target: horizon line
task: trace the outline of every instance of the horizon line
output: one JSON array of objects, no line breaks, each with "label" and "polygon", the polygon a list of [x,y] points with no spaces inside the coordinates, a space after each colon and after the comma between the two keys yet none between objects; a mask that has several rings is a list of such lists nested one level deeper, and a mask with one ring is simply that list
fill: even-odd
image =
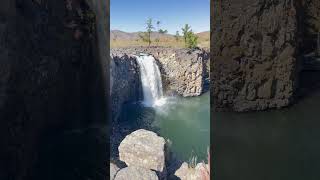
[{"label": "horizon line", "polygon": [[[126,31],[118,29],[110,29],[110,33],[112,31],[119,31],[127,33],[133,33],[144,32],[146,31]],[[210,32],[210,30],[204,30],[206,31],[194,32],[196,34],[206,32]],[[165,34],[167,34],[176,35],[169,32]],[[154,32],[159,32],[157,31],[151,31]],[[180,30],[179,32],[181,32]]]}]

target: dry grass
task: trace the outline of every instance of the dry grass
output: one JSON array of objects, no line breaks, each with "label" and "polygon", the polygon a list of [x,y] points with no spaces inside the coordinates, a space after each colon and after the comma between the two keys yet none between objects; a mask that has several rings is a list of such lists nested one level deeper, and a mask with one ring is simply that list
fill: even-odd
[{"label": "dry grass", "polygon": [[[110,43],[110,47],[112,48],[127,47],[144,46],[148,46],[148,43],[140,40],[133,41],[127,40],[115,40],[117,41],[112,40]],[[158,42],[154,42],[154,41],[150,44],[153,46],[173,47],[184,47],[184,43],[182,41],[176,42],[178,41],[164,41],[162,40]]]},{"label": "dry grass", "polygon": [[[120,40],[111,40],[110,43],[110,47],[112,48],[129,47],[144,46],[148,46],[148,43],[141,40],[122,40],[118,39]],[[185,45],[182,39],[182,38],[178,41],[176,41],[176,39],[172,37],[173,38],[163,38],[158,41],[158,42],[154,40],[152,41],[151,45],[154,46],[168,47],[181,48],[185,47]],[[208,37],[203,36],[199,36],[198,43],[198,47],[203,48],[209,48],[210,46],[210,38]]]}]

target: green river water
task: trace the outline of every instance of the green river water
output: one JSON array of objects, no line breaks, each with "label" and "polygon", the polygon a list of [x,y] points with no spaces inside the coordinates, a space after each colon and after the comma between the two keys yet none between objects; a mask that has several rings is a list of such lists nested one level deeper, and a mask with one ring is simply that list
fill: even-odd
[{"label": "green river water", "polygon": [[130,105],[122,112],[122,119],[127,119],[130,126],[134,128],[136,127],[149,129],[154,131],[166,139],[170,139],[170,149],[178,159],[188,161],[193,156],[197,156],[199,161],[206,160],[207,156],[206,153],[210,143],[210,93],[206,93],[198,97],[183,98],[181,97],[170,97],[166,98],[165,103],[160,106],[154,107],[145,107],[139,103]]}]

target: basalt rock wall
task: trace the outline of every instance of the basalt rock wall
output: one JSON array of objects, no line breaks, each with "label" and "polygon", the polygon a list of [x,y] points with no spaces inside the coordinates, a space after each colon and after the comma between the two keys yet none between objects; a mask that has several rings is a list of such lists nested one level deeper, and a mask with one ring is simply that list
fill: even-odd
[{"label": "basalt rock wall", "polygon": [[122,54],[111,54],[110,70],[111,74],[110,79],[110,87],[112,120],[116,120],[118,119],[124,104],[129,103],[136,102],[143,99],[142,90],[142,86],[140,80],[140,73],[138,65],[135,57]]},{"label": "basalt rock wall", "polygon": [[298,54],[300,49],[299,44],[300,22],[299,18],[301,5],[301,1],[289,0],[270,1],[268,0],[233,0],[225,1],[217,0],[212,3],[211,39],[212,79],[212,89],[213,105],[216,110],[248,111],[255,110],[262,110],[272,108],[279,108],[287,106],[293,102],[295,93],[297,88],[299,65],[300,63]]}]

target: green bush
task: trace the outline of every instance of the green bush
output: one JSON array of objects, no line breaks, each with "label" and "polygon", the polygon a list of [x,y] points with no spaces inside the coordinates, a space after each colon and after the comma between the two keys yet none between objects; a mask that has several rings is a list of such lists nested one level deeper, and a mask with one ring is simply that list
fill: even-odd
[{"label": "green bush", "polygon": [[198,42],[198,38],[193,32],[191,28],[192,27],[187,24],[182,29],[182,30],[185,43],[185,46],[188,48],[193,48],[197,47]]},{"label": "green bush", "polygon": [[186,46],[189,48],[196,48],[198,43],[198,38],[191,30],[187,35],[187,42]]}]

